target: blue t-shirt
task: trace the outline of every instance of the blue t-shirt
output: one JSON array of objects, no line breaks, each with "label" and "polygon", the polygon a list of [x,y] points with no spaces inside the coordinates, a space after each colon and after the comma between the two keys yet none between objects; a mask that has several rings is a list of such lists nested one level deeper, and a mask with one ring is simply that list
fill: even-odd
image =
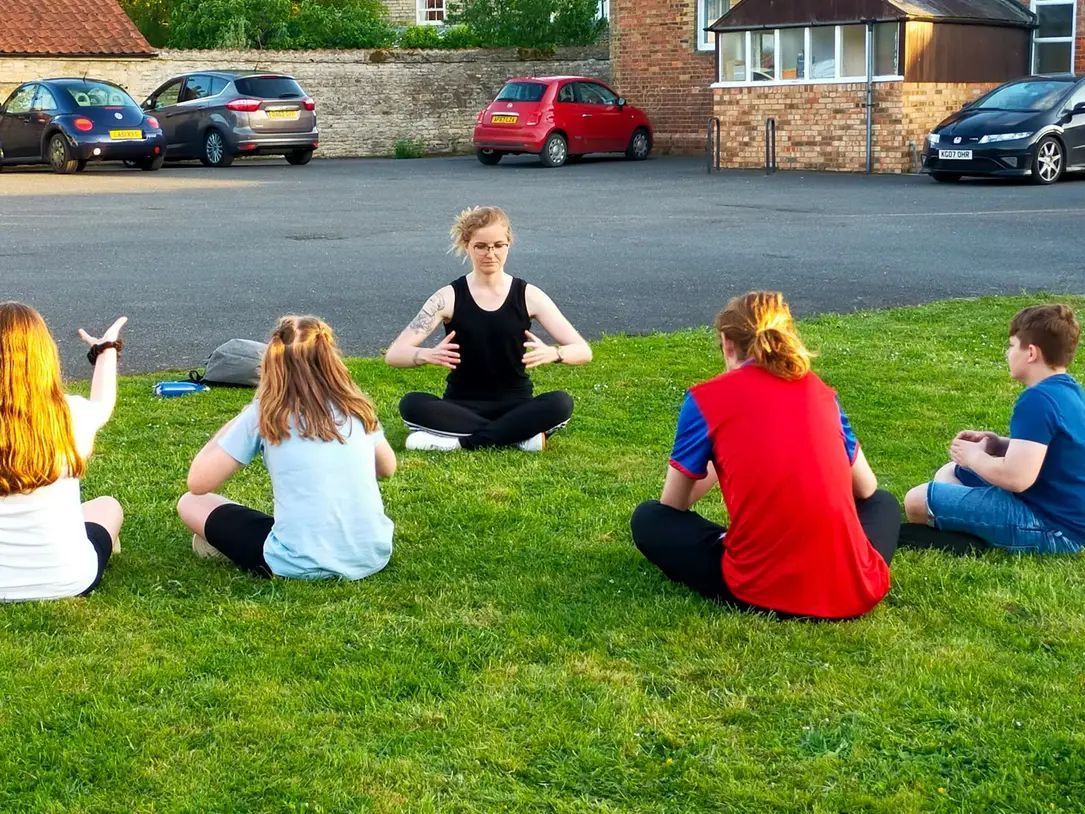
[{"label": "blue t-shirt", "polygon": [[1018,496],[1038,515],[1076,543],[1085,545],[1085,391],[1069,374],[1057,374],[1025,389],[1016,402],[1010,421],[1010,438],[1030,441],[1046,445],[1047,451],[1037,481]]},{"label": "blue t-shirt", "polygon": [[231,457],[246,465],[261,451],[271,480],[274,500],[274,525],[264,545],[264,558],[272,572],[278,576],[300,578],[344,577],[357,580],[383,569],[392,552],[393,522],[385,515],[376,477],[375,447],[384,437],[380,429],[368,434],[362,422],[353,417],[339,426],[346,443],[292,437],[272,446],[259,435],[258,404],[250,403],[217,442]]}]

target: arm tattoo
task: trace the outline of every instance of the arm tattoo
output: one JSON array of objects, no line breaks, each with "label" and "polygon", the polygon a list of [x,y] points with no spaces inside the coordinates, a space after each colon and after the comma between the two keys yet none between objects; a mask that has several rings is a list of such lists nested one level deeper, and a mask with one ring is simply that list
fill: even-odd
[{"label": "arm tattoo", "polygon": [[416,316],[411,321],[408,326],[412,331],[422,333],[427,333],[433,329],[436,320],[439,314],[445,308],[445,302],[444,295],[439,292],[428,299]]}]

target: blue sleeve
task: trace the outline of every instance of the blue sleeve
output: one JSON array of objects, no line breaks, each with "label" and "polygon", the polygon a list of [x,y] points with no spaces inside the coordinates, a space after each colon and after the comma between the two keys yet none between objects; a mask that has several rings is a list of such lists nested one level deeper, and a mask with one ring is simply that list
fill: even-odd
[{"label": "blue sleeve", "polygon": [[859,449],[859,443],[848,418],[838,398],[837,397],[836,402],[839,412],[842,436],[845,450],[849,463],[854,463]]},{"label": "blue sleeve", "polygon": [[670,465],[688,477],[697,480],[703,479],[707,474],[707,465],[712,456],[712,444],[708,432],[707,424],[700,409],[691,395],[688,392],[680,412],[675,440],[670,460]]},{"label": "blue sleeve", "polygon": [[1058,429],[1058,417],[1054,404],[1043,394],[1030,387],[1021,393],[1015,405],[1010,421],[1010,438],[1030,441],[1046,445],[1050,444]]},{"label": "blue sleeve", "polygon": [[246,406],[226,432],[218,440],[219,446],[241,464],[249,464],[260,450],[262,445],[262,440],[259,434],[259,419],[257,406],[255,402]]}]

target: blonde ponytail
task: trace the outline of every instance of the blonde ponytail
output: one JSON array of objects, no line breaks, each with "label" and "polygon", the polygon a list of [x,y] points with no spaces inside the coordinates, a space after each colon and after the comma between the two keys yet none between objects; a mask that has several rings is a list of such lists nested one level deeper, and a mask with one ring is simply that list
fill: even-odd
[{"label": "blonde ponytail", "polygon": [[732,299],[716,318],[715,325],[717,331],[732,341],[740,358],[749,359],[774,375],[789,380],[799,380],[810,371],[812,354],[804,345],[796,330],[790,309],[780,292],[756,291]]}]

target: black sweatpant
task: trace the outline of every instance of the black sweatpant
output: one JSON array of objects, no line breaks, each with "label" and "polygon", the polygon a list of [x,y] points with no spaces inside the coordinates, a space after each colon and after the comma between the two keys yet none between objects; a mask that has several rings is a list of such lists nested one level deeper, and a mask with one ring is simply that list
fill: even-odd
[{"label": "black sweatpant", "polygon": [[412,392],[405,395],[399,404],[401,416],[410,429],[428,431],[443,435],[459,436],[461,446],[467,450],[488,447],[510,446],[529,439],[541,433],[549,434],[564,425],[570,419],[573,409],[573,400],[566,392],[552,391],[533,397],[516,397],[485,401],[444,399],[428,393]]},{"label": "black sweatpant", "polygon": [[[692,511],[679,511],[655,501],[648,501],[638,506],[631,519],[633,540],[639,550],[670,579],[686,585],[707,598],[741,608],[754,608],[734,597],[723,578],[721,563],[725,528],[704,518]],[[891,560],[897,547],[900,525],[899,504],[893,494],[878,489],[869,499],[856,501],[860,522],[870,542],[888,564]]]}]

